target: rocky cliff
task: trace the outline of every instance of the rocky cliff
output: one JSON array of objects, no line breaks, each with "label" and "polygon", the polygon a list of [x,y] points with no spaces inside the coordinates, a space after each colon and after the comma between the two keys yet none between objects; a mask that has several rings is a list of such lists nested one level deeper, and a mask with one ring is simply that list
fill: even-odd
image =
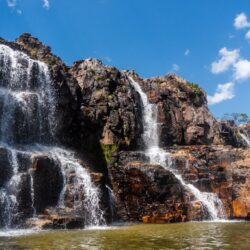
[{"label": "rocky cliff", "polygon": [[145,92],[147,93],[151,102],[156,103],[158,107],[160,128],[161,132],[161,142],[162,146],[167,146],[175,144],[179,145],[210,144],[217,140],[218,130],[216,121],[208,110],[206,96],[205,92],[196,84],[187,81],[175,75],[169,75],[162,77],[158,77],[147,79],[143,79],[133,72],[128,73],[140,83]]},{"label": "rocky cliff", "polygon": [[[250,154],[246,144],[240,135],[243,129],[231,124],[216,121],[207,107],[206,93],[197,85],[174,75],[144,79],[132,71],[121,71],[113,67],[106,66],[98,59],[87,59],[75,62],[71,67],[65,65],[59,57],[52,54],[51,49],[29,34],[23,34],[13,43],[0,38],[0,43],[18,51],[22,51],[31,58],[43,62],[48,66],[51,79],[50,83],[56,94],[55,112],[56,124],[55,143],[75,151],[83,163],[80,165],[91,173],[92,180],[99,189],[100,207],[107,222],[114,220],[154,222],[158,223],[208,219],[209,213],[200,200],[176,177],[177,173],[181,175],[183,180],[203,192],[216,193],[223,204],[226,218],[241,218],[245,219],[250,217],[249,183],[250,167]],[[74,183],[73,172],[67,184],[67,190],[64,194],[66,206],[63,210],[56,209],[65,181],[57,161],[46,154],[32,155],[31,160],[20,157],[22,164],[18,167],[23,169],[22,181],[26,183],[18,196],[20,215],[16,220],[21,220],[23,224],[35,225],[33,221],[27,220],[33,212],[32,206],[39,215],[40,221],[35,224],[45,227],[82,227],[86,222],[76,210],[82,208],[72,205],[74,197],[70,188]],[[132,85],[130,78],[138,82],[152,104],[156,104],[158,115],[158,128],[160,136],[160,145],[169,155],[169,169],[158,164],[150,164],[148,158],[144,153],[145,145],[142,136],[144,130],[143,119],[143,104],[138,93]],[[10,179],[8,153],[3,146],[1,150],[0,172],[0,189],[6,188],[6,180]],[[0,61],[0,83],[11,81],[2,69],[7,67],[6,61]],[[26,187],[30,181],[29,170],[33,172],[34,200],[27,194],[32,191]],[[78,192],[78,199],[86,199],[84,192]],[[4,215],[0,212],[0,221]]]}]

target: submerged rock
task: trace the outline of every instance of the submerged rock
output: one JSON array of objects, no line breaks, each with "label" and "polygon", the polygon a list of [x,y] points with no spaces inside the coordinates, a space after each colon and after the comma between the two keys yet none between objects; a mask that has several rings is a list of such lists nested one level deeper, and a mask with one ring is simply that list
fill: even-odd
[{"label": "submerged rock", "polygon": [[27,228],[46,229],[77,229],[84,228],[84,219],[83,217],[79,215],[75,215],[73,210],[67,209],[58,211],[51,209],[47,209],[43,215],[38,216],[38,218],[33,219],[35,218],[29,219],[27,220],[25,225]]}]

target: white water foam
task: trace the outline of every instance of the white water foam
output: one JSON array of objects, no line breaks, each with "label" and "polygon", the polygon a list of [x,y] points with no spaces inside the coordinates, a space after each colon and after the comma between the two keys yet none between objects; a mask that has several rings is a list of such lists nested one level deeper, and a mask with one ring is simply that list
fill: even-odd
[{"label": "white water foam", "polygon": [[250,147],[250,139],[243,133],[239,133],[244,142],[247,147]]},{"label": "white water foam", "polygon": [[0,237],[20,237],[24,236],[29,235],[40,233],[41,233],[41,230],[31,229],[18,229],[14,230],[0,230]]}]

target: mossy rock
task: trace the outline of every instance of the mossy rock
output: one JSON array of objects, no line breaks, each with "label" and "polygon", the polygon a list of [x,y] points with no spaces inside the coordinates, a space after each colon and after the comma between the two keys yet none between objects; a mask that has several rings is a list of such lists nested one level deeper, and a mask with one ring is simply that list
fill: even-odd
[{"label": "mossy rock", "polygon": [[105,158],[107,164],[109,164],[111,162],[112,154],[118,151],[119,147],[118,145],[114,144],[101,144],[102,150],[103,150],[103,154]]}]

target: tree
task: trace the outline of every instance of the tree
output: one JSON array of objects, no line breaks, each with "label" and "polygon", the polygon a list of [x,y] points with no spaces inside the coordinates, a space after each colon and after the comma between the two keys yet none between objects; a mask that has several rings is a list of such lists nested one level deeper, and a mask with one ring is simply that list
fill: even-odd
[{"label": "tree", "polygon": [[235,122],[235,124],[248,123],[250,123],[250,120],[247,114],[245,113],[225,113],[222,118],[224,120],[231,120]]}]

